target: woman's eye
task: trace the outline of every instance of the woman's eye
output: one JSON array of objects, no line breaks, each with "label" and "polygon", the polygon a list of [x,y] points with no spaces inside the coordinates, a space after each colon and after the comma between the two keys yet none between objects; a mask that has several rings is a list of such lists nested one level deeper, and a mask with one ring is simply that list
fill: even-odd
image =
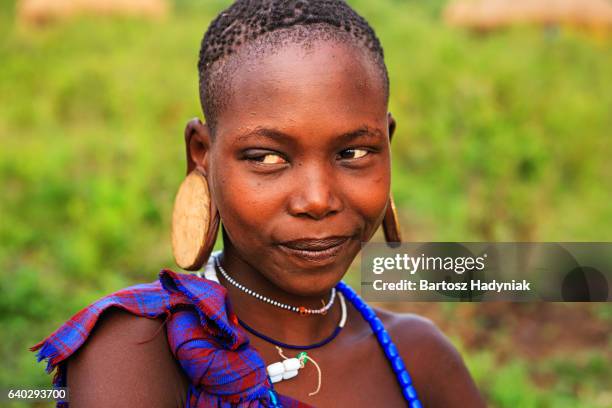
[{"label": "woman's eye", "polygon": [[279,155],[277,154],[268,153],[270,154],[264,154],[254,157],[251,158],[251,160],[264,164],[282,164],[286,163],[286,160]]},{"label": "woman's eye", "polygon": [[365,156],[369,153],[369,151],[365,149],[360,149],[354,148],[356,149],[347,149],[341,152],[340,153],[339,155],[341,159],[357,159],[361,158]]}]

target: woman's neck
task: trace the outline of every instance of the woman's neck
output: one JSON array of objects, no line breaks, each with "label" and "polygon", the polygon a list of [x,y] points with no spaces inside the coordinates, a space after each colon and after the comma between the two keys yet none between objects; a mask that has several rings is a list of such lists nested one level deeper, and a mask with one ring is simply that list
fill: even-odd
[{"label": "woman's neck", "polygon": [[[341,311],[337,300],[326,314],[301,315],[264,302],[238,288],[226,280],[221,273],[217,273],[220,282],[227,290],[232,308],[239,318],[258,331],[271,337],[276,340],[291,344],[305,345],[320,341],[331,333],[339,322]],[[329,301],[331,290],[320,296],[300,296],[289,293],[276,286],[254,267],[240,258],[232,246],[227,244],[219,259],[220,263],[230,277],[245,287],[261,295],[284,304],[312,309],[319,309]]]}]

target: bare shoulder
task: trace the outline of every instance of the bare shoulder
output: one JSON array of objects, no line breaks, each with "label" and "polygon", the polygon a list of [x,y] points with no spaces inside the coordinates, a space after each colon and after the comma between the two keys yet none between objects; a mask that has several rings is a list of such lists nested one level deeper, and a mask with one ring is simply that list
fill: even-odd
[{"label": "bare shoulder", "polygon": [[417,391],[425,406],[432,407],[453,407],[457,406],[484,407],[485,404],[460,354],[450,341],[432,321],[424,317],[409,313],[403,314],[393,313],[383,309],[375,308],[377,313],[397,347],[413,379]]},{"label": "bare shoulder", "polygon": [[458,352],[448,339],[436,325],[430,319],[411,313],[395,313],[379,308],[375,308],[377,315],[379,316],[399,350],[410,348],[418,350],[422,353],[436,352],[430,358],[439,358],[441,357],[454,359],[461,358]]},{"label": "bare shoulder", "polygon": [[152,319],[136,316],[116,308],[112,308],[103,314],[86,342],[75,354],[68,359],[67,374],[67,381],[70,391],[71,407],[134,406],[165,407],[183,406],[188,384],[172,354],[169,347],[162,319]]}]

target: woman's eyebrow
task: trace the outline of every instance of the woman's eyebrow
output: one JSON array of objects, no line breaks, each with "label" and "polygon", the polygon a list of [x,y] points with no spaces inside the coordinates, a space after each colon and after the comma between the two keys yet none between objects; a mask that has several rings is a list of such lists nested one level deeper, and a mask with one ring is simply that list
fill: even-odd
[{"label": "woman's eyebrow", "polygon": [[385,137],[384,133],[380,129],[374,128],[365,125],[356,129],[342,134],[338,136],[339,142],[347,143],[352,141],[361,137],[372,138],[383,138]]},{"label": "woman's eyebrow", "polygon": [[[259,127],[247,131],[238,136],[237,141],[240,142],[253,137],[268,138],[278,142],[296,142],[295,137],[274,128]],[[380,129],[374,128],[365,125],[353,130],[342,133],[333,139],[341,143],[347,143],[362,137],[370,138],[383,138],[385,137],[384,133]]]},{"label": "woman's eyebrow", "polygon": [[239,142],[247,139],[253,137],[258,137],[269,138],[279,142],[286,141],[293,141],[294,137],[291,136],[283,132],[272,128],[259,127],[247,131],[238,136],[237,141]]}]

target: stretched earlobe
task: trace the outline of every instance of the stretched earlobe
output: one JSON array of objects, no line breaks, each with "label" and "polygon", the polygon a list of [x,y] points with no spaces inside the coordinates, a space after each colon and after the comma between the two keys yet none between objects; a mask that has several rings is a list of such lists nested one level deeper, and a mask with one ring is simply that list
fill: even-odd
[{"label": "stretched earlobe", "polygon": [[390,194],[388,203],[386,211],[382,222],[383,230],[386,242],[391,246],[398,246],[402,243],[401,232],[399,221],[394,202],[392,195]]},{"label": "stretched earlobe", "polygon": [[185,138],[187,162],[187,176],[181,185],[175,199],[172,220],[172,239],[173,255],[178,266],[186,270],[199,270],[206,263],[215,244],[220,218],[214,201],[211,195],[206,176],[202,170],[206,167],[205,158],[210,144],[208,129],[199,119],[195,118],[188,122],[185,129]]},{"label": "stretched earlobe", "polygon": [[387,114],[388,125],[389,137],[390,142],[395,132],[396,126],[396,122],[391,113],[389,111]]},{"label": "stretched earlobe", "polygon": [[[382,225],[386,242],[391,246],[396,246],[402,243],[400,224],[392,194],[390,194]],[[387,114],[389,137],[390,142],[391,141],[396,129],[396,122],[391,113],[389,111]]]}]

